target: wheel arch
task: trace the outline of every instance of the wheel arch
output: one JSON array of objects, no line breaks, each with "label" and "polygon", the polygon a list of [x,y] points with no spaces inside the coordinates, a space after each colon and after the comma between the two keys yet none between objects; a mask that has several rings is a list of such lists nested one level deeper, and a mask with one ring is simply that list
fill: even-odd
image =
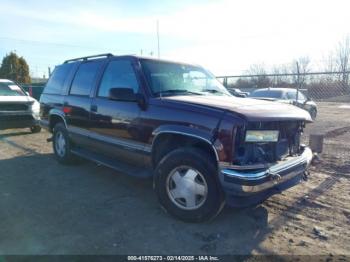
[{"label": "wheel arch", "polygon": [[49,129],[52,133],[54,127],[57,123],[62,122],[65,126],[67,129],[66,119],[65,121],[64,113],[62,111],[54,109],[52,109],[49,114]]},{"label": "wheel arch", "polygon": [[213,134],[198,130],[194,130],[191,128],[185,127],[171,126],[167,126],[154,131],[153,134],[154,136],[151,148],[152,162],[154,168],[160,160],[167,154],[176,149],[183,147],[192,147],[200,149],[208,153],[216,166],[218,165],[219,159],[218,153],[213,144],[212,141]]}]

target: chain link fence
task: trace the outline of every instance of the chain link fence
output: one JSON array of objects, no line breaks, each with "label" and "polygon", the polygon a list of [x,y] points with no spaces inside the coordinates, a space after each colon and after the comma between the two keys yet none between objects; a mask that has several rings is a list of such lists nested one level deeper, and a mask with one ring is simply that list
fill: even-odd
[{"label": "chain link fence", "polygon": [[272,74],[250,75],[222,76],[217,77],[229,90],[236,89],[250,93],[256,89],[265,88],[291,88],[298,89],[307,96],[316,101],[341,102],[346,102],[350,103],[350,93],[349,76],[350,72],[346,71],[347,72],[318,72],[300,73]]}]

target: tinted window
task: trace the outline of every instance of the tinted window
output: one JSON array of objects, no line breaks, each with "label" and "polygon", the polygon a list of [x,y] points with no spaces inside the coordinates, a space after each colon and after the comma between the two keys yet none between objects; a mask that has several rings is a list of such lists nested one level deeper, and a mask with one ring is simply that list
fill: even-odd
[{"label": "tinted window", "polygon": [[253,97],[271,98],[275,98],[279,99],[283,97],[283,92],[279,90],[258,90],[253,92],[248,96]]},{"label": "tinted window", "polygon": [[49,80],[48,81],[44,90],[44,93],[51,94],[61,94],[62,88],[63,90],[64,83],[69,73],[73,66],[73,65],[74,64],[70,63],[68,64],[64,64],[56,67],[53,72]]},{"label": "tinted window", "polygon": [[[288,91],[287,96],[287,98],[291,100],[295,100],[296,98],[296,92],[294,91]],[[299,94],[300,96],[300,93]]]},{"label": "tinted window", "polygon": [[92,88],[97,74],[102,64],[101,60],[100,62],[90,62],[81,64],[75,76],[71,87],[70,94],[76,95],[89,96],[90,92]]},{"label": "tinted window", "polygon": [[133,89],[136,94],[139,88],[135,73],[132,66],[130,61],[112,61],[108,65],[102,78],[98,94],[99,97],[108,97],[110,88],[118,88],[116,87],[125,88],[129,88]]}]

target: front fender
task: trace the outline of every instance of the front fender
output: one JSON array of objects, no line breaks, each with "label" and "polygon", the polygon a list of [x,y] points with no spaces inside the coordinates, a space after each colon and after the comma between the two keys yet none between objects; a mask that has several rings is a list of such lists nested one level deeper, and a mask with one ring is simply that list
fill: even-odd
[{"label": "front fender", "polygon": [[219,161],[219,155],[217,149],[215,148],[214,141],[214,135],[213,131],[209,131],[200,130],[196,128],[192,127],[176,125],[164,125],[159,127],[152,132],[153,138],[152,144],[151,146],[151,150],[153,150],[153,147],[160,136],[162,134],[177,134],[181,135],[195,138],[205,142],[206,143],[211,147],[213,148],[216,158],[217,161]]}]

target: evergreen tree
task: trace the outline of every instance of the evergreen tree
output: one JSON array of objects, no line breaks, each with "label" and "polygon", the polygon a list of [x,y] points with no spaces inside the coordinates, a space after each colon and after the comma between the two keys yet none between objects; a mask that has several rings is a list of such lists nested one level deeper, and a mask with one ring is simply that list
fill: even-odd
[{"label": "evergreen tree", "polygon": [[7,55],[3,58],[2,63],[0,69],[0,77],[3,78],[9,79],[20,83],[24,83],[26,84],[31,82],[31,80],[29,74],[29,67],[26,61],[23,57],[19,57],[16,53],[12,52],[11,53]]},{"label": "evergreen tree", "polygon": [[23,57],[20,57],[18,60],[19,65],[18,72],[18,82],[22,83],[27,84],[31,82],[31,79],[29,75],[29,67],[26,61]]}]

